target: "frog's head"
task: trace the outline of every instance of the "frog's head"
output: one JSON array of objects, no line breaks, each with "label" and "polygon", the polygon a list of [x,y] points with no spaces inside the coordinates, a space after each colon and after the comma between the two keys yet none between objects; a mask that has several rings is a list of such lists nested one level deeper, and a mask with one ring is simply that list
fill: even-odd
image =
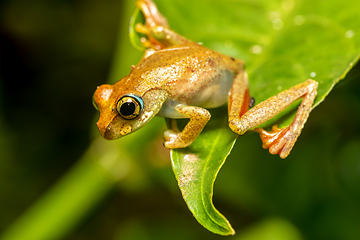
[{"label": "frog's head", "polygon": [[121,93],[121,89],[115,90],[113,85],[104,84],[97,88],[93,96],[93,102],[96,109],[100,111],[100,116],[97,125],[102,136],[106,139],[116,139],[135,131],[143,125],[144,119],[141,117],[144,109],[144,103],[142,97],[131,93]]},{"label": "frog's head", "polygon": [[119,138],[137,130],[146,124],[160,109],[165,96],[161,91],[148,91],[143,96],[136,92],[131,92],[127,89],[123,89],[121,84],[110,85],[104,84],[97,88],[93,96],[93,102],[96,109],[100,111],[100,116],[97,125],[100,132],[103,137],[110,140]]}]

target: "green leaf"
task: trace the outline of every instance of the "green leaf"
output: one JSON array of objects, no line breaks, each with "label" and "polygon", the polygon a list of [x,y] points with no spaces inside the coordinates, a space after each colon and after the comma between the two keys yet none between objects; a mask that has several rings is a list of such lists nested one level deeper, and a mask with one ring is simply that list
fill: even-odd
[{"label": "green leaf", "polygon": [[145,21],[145,19],[142,13],[139,8],[135,8],[135,9],[131,17],[129,27],[129,38],[132,45],[132,46],[138,50],[143,51],[147,50],[146,49],[142,44],[141,42],[141,38],[145,37],[146,35],[139,33],[135,30],[136,24],[141,23],[142,25]]},{"label": "green leaf", "polygon": [[[170,3],[164,0],[155,1],[163,15],[168,18],[169,23],[173,30],[194,41],[202,42],[204,46],[245,61],[249,75],[250,93],[258,103],[278,93],[310,78],[319,82],[318,93],[314,107],[318,106],[330,92],[336,83],[343,79],[352,67],[358,62],[360,50],[360,20],[358,16],[359,12],[356,1],[352,0],[345,5],[343,1],[337,0],[332,1],[290,0],[275,0],[237,1],[233,0],[219,1],[212,0],[174,1]],[[267,122],[266,126],[271,126],[275,121],[281,126],[286,126],[292,121],[293,117],[289,112],[294,113],[298,105],[293,105],[273,119]]]},{"label": "green leaf", "polygon": [[217,174],[224,163],[226,158],[230,152],[235,142],[237,135],[228,128],[227,121],[223,116],[224,109],[218,109],[211,112],[212,116],[212,121],[207,124],[203,132],[192,145],[184,149],[175,149],[171,151],[171,159],[174,172],[184,199],[188,207],[199,223],[212,232],[223,235],[233,235],[235,232],[225,217],[214,208],[212,201],[213,191],[213,187]]},{"label": "green leaf", "polygon": [[[233,0],[219,1],[200,0],[174,1],[156,0],[160,11],[168,20],[172,29],[194,41],[201,42],[206,47],[246,61],[249,77],[250,93],[258,103],[278,93],[310,78],[316,80],[319,84],[317,97],[315,101],[314,108],[320,104],[331,91],[336,83],[345,78],[346,75],[359,60],[360,46],[360,22],[358,4],[355,0],[345,2],[338,0],[331,1],[295,0],[275,0],[237,1]],[[219,234],[226,235],[233,233],[229,223],[214,207],[212,203],[213,185],[218,172],[230,151],[236,138],[227,126],[227,114],[224,109],[221,117],[217,119],[212,118],[198,139],[189,148],[172,150],[172,160],[174,171],[184,198],[189,208],[200,223],[209,230]],[[296,111],[298,103],[290,106],[287,110],[265,123],[262,127],[268,127],[276,122],[281,127],[290,124]]]}]

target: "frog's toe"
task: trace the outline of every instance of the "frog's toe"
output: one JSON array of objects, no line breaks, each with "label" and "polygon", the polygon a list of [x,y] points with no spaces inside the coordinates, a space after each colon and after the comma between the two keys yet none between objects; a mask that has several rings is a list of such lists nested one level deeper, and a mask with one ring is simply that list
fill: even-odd
[{"label": "frog's toe", "polygon": [[166,18],[158,11],[157,7],[153,1],[151,0],[138,0],[136,3],[136,5],[143,13],[146,20],[147,25],[151,27],[156,26],[154,25],[168,26],[168,24]]},{"label": "frog's toe", "polygon": [[166,130],[163,135],[165,142],[164,141],[164,146],[169,149],[178,148],[184,148],[190,145],[191,143],[185,141],[181,138],[181,134],[176,132],[172,130]]},{"label": "frog's toe", "polygon": [[285,158],[289,155],[292,148],[293,147],[296,140],[296,137],[294,137],[290,130],[290,127],[288,127],[281,129],[276,126],[278,125],[274,125],[271,131],[268,132],[261,128],[257,128],[254,130],[258,132],[263,143],[263,148],[265,149],[269,149],[270,154],[279,154],[281,158]]},{"label": "frog's toe", "polygon": [[135,26],[135,28],[136,32],[148,35],[150,34],[150,32],[149,28],[144,25],[140,23],[137,23]]},{"label": "frog's toe", "polygon": [[169,149],[176,148],[177,144],[176,145],[177,141],[176,142],[177,138],[177,133],[176,133],[172,130],[166,130],[163,135],[164,141],[165,139],[164,146]]}]

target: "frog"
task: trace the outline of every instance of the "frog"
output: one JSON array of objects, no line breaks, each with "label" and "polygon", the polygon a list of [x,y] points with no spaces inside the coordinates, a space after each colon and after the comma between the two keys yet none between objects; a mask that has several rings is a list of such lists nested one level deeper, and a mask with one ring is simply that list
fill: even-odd
[{"label": "frog", "polygon": [[[172,120],[170,128],[163,132],[164,146],[169,149],[185,148],[191,145],[202,131],[211,117],[209,109],[220,107],[227,104],[228,125],[232,131],[239,135],[252,131],[259,133],[263,148],[268,149],[271,154],[277,154],[282,158],[286,158],[289,154],[298,138],[310,113],[317,94],[318,83],[314,80],[309,79],[277,94],[253,106],[249,90],[248,75],[245,69],[244,61],[207,48],[201,44],[190,40],[179,34],[170,28],[166,18],[161,14],[152,0],[138,0],[135,5],[142,13],[145,19],[144,23],[138,23],[135,27],[136,31],[146,36],[141,39],[142,44],[146,49],[143,56],[138,64],[132,66],[129,74],[121,79],[113,85],[105,84],[98,86],[93,96],[94,107],[99,110],[100,114],[97,126],[100,133],[105,139],[112,140],[125,136],[143,127],[155,116],[165,117]],[[298,99],[302,99],[293,120],[287,127],[279,128],[276,124],[268,131],[258,127],[281,112]],[[176,124],[176,119],[189,119],[184,128],[180,131]]]}]

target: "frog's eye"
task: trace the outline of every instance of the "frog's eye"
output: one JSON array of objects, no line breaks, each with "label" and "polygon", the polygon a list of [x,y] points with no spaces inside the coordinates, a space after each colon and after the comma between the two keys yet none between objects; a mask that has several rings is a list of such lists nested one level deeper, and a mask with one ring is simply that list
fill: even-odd
[{"label": "frog's eye", "polygon": [[141,114],[143,107],[143,101],[140,97],[133,95],[128,94],[130,95],[125,95],[119,99],[118,103],[117,104],[117,112],[124,118],[130,120],[135,118]]}]

